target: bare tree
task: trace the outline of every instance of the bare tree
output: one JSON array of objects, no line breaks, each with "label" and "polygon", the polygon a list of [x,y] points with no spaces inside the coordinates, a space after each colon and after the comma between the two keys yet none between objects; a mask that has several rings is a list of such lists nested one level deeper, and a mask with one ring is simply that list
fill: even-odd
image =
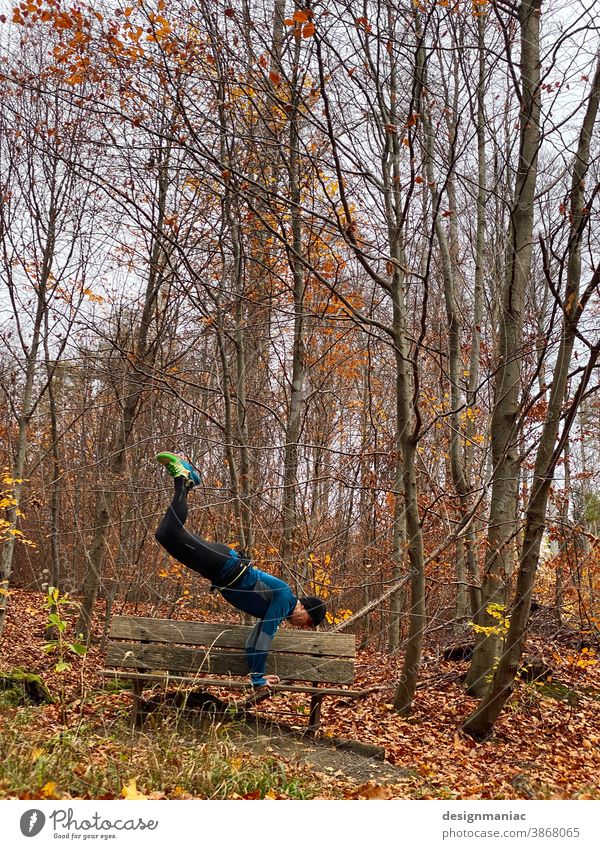
[{"label": "bare tree", "polygon": [[[585,310],[600,285],[600,268],[596,268],[584,290],[580,293],[582,237],[589,222],[589,205],[591,198],[584,195],[585,178],[589,167],[590,149],[600,101],[600,61],[598,59],[573,165],[571,189],[568,197],[570,226],[567,248],[559,269],[559,282],[564,277],[564,294],[560,295],[550,278],[551,273],[546,252],[546,268],[555,297],[559,297],[562,315],[560,339],[545,418],[536,456],[533,481],[525,515],[525,527],[521,545],[515,594],[506,641],[488,693],[462,726],[464,730],[476,738],[487,737],[510,694],[522,652],[531,605],[531,598],[538,565],[542,538],[545,527],[548,496],[557,463],[561,456],[600,353],[600,340],[588,342],[585,335],[583,340],[589,352],[588,361],[582,369],[577,388],[572,398],[567,398],[571,360],[576,339],[581,337],[579,327]],[[593,198],[600,188],[596,185],[590,194]],[[561,418],[564,423],[559,436]]]},{"label": "bare tree", "polygon": [[[1,385],[16,426],[16,434],[8,447],[13,503],[7,508],[7,520],[13,530],[2,546],[0,570],[0,632],[4,624],[21,498],[27,466],[27,453],[31,423],[65,349],[69,334],[86,294],[85,271],[89,258],[85,251],[91,188],[79,181],[77,165],[85,155],[84,145],[85,127],[75,111],[65,112],[56,97],[47,96],[21,83],[7,83],[2,102],[0,156],[2,160],[3,202],[0,206],[0,232],[2,236],[3,322],[3,341],[12,359],[11,368],[1,377]],[[18,61],[23,67],[26,60],[41,50],[40,44],[33,42]],[[39,368],[45,359],[46,372]],[[48,355],[52,349],[52,365]]]},{"label": "bare tree", "polygon": [[518,92],[520,104],[520,146],[505,263],[505,272],[499,328],[498,366],[495,377],[494,407],[490,430],[493,469],[486,555],[478,624],[483,630],[478,633],[472,662],[467,677],[468,692],[474,695],[481,695],[488,689],[490,674],[500,654],[501,637],[495,627],[497,620],[490,611],[490,605],[505,606],[507,582],[513,572],[514,537],[517,519],[518,486],[520,462],[519,453],[519,402],[520,398],[525,296],[531,266],[534,202],[540,141],[540,80],[539,25],[540,3],[536,0],[519,4],[520,42],[520,75]]}]

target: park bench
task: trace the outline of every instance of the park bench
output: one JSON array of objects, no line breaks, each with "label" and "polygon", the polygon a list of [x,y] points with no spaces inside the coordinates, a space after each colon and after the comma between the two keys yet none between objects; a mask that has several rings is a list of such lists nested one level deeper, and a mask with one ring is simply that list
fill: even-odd
[{"label": "park bench", "polygon": [[[244,647],[251,630],[249,626],[116,615],[112,619],[106,655],[106,668],[102,670],[103,676],[132,681],[134,697],[132,720],[134,724],[138,721],[142,690],[157,683],[167,684],[173,682],[201,687],[218,687],[230,689],[251,689]],[[308,693],[312,697],[306,732],[313,735],[319,726],[322,700],[328,696],[361,697],[364,691],[322,685],[349,685],[353,683],[355,672],[355,637],[350,635],[281,629],[277,633],[268,656],[267,673],[277,674],[283,682],[272,687],[274,692]]]}]

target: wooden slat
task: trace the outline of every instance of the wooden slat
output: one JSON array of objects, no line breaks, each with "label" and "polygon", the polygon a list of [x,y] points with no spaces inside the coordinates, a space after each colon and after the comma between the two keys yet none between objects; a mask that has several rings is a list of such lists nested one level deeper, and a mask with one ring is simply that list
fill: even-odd
[{"label": "wooden slat", "polygon": [[[112,642],[108,645],[106,662],[107,666],[133,667],[140,669],[154,669],[176,672],[227,675],[248,675],[248,669],[245,653],[241,651],[230,651],[214,648],[207,651],[200,649],[161,645]],[[318,658],[303,655],[281,654],[271,651],[267,659],[267,672],[287,679],[334,683],[352,683],[354,676],[354,664],[352,660],[326,657]]]},{"label": "wooden slat", "polygon": [[[164,643],[177,643],[200,646],[214,646],[243,649],[252,628],[248,626],[184,621],[146,617],[114,616],[111,622],[110,639],[139,640]],[[272,650],[278,652],[293,652],[317,656],[326,656],[355,658],[355,635],[301,631],[294,629],[279,629],[275,637]]]},{"label": "wooden slat", "polygon": [[[100,674],[105,677],[121,680],[138,680],[149,684],[158,683],[166,685],[173,683],[186,683],[192,685],[206,687],[219,687],[229,689],[251,689],[252,685],[248,680],[234,679],[214,679],[210,678],[151,673],[139,673],[110,669],[101,669]],[[320,688],[301,685],[283,684],[273,685],[271,689],[277,692],[316,693],[324,695],[346,696],[351,698],[364,696],[366,691],[361,690],[334,688]]]}]

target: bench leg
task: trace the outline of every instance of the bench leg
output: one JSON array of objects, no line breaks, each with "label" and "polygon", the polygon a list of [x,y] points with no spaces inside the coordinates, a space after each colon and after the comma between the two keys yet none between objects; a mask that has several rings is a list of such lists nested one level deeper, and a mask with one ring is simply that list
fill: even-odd
[{"label": "bench leg", "polygon": [[142,682],[138,679],[133,679],[133,701],[131,717],[131,722],[132,728],[139,728],[141,725],[140,707],[142,690]]},{"label": "bench leg", "polygon": [[307,734],[312,737],[318,729],[320,724],[321,711],[321,707],[323,696],[313,695],[311,698],[310,711],[307,729]]}]

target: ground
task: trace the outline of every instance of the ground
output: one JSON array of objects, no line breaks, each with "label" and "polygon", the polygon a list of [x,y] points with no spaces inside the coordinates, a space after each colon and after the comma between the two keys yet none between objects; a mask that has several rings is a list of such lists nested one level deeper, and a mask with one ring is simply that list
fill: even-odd
[{"label": "ground", "polygon": [[[310,797],[337,798],[464,798],[600,798],[600,680],[594,647],[578,645],[575,634],[568,631],[568,638],[552,639],[541,630],[529,640],[528,650],[540,655],[552,669],[552,679],[542,684],[519,683],[488,742],[478,744],[461,733],[460,724],[477,703],[465,695],[461,680],[468,663],[441,660],[441,643],[427,645],[420,686],[410,716],[398,716],[392,703],[402,658],[368,649],[358,652],[356,686],[371,690],[365,698],[356,702],[339,697],[324,700],[320,736],[313,742],[297,737],[306,720],[309,700],[303,695],[277,695],[258,709],[262,724],[242,728],[234,723],[227,728],[228,740],[242,752],[260,753],[285,766],[287,785],[275,798],[289,798],[290,775],[311,782]],[[44,784],[32,789],[33,797],[81,793],[81,789],[63,788],[40,767],[45,740],[65,740],[65,729],[89,728],[97,738],[98,768],[121,771],[103,789],[108,798],[120,782],[130,781],[135,767],[138,782],[149,781],[160,798],[187,798],[207,792],[197,782],[189,787],[171,786],[166,777],[149,773],[142,761],[140,740],[126,744],[112,732],[131,709],[130,691],[108,692],[99,671],[103,664],[103,648],[96,642],[84,658],[70,657],[70,670],[55,672],[56,657],[45,652],[43,595],[17,590],[10,596],[8,619],[2,639],[0,671],[18,667],[40,674],[54,695],[64,694],[54,704],[32,708],[23,723],[39,736],[28,751]],[[336,748],[339,738],[368,744],[380,750],[383,760]],[[14,728],[19,721],[18,707],[0,708],[0,728]],[[0,780],[0,796],[23,795],[8,775]],[[114,611],[148,616],[149,609],[140,605]],[[96,626],[98,642],[103,630],[100,604]],[[193,612],[177,612],[178,617],[194,618]],[[64,618],[75,621],[74,611],[66,611]],[[221,609],[214,621],[226,619]],[[75,751],[82,741],[70,741]],[[146,736],[144,746],[151,745],[151,735]]]},{"label": "ground", "polygon": [[[334,779],[350,788],[364,787],[369,784],[377,786],[393,786],[400,785],[411,776],[411,771],[404,768],[395,767],[384,760],[384,750],[371,752],[363,744],[358,751],[352,749],[352,741],[331,740],[323,738],[312,741],[275,723],[260,721],[258,723],[248,722],[243,729],[237,729],[237,735],[240,746],[249,748],[253,752],[273,754],[290,762],[296,762],[323,776],[324,781]],[[372,746],[373,751],[380,747]]]}]

